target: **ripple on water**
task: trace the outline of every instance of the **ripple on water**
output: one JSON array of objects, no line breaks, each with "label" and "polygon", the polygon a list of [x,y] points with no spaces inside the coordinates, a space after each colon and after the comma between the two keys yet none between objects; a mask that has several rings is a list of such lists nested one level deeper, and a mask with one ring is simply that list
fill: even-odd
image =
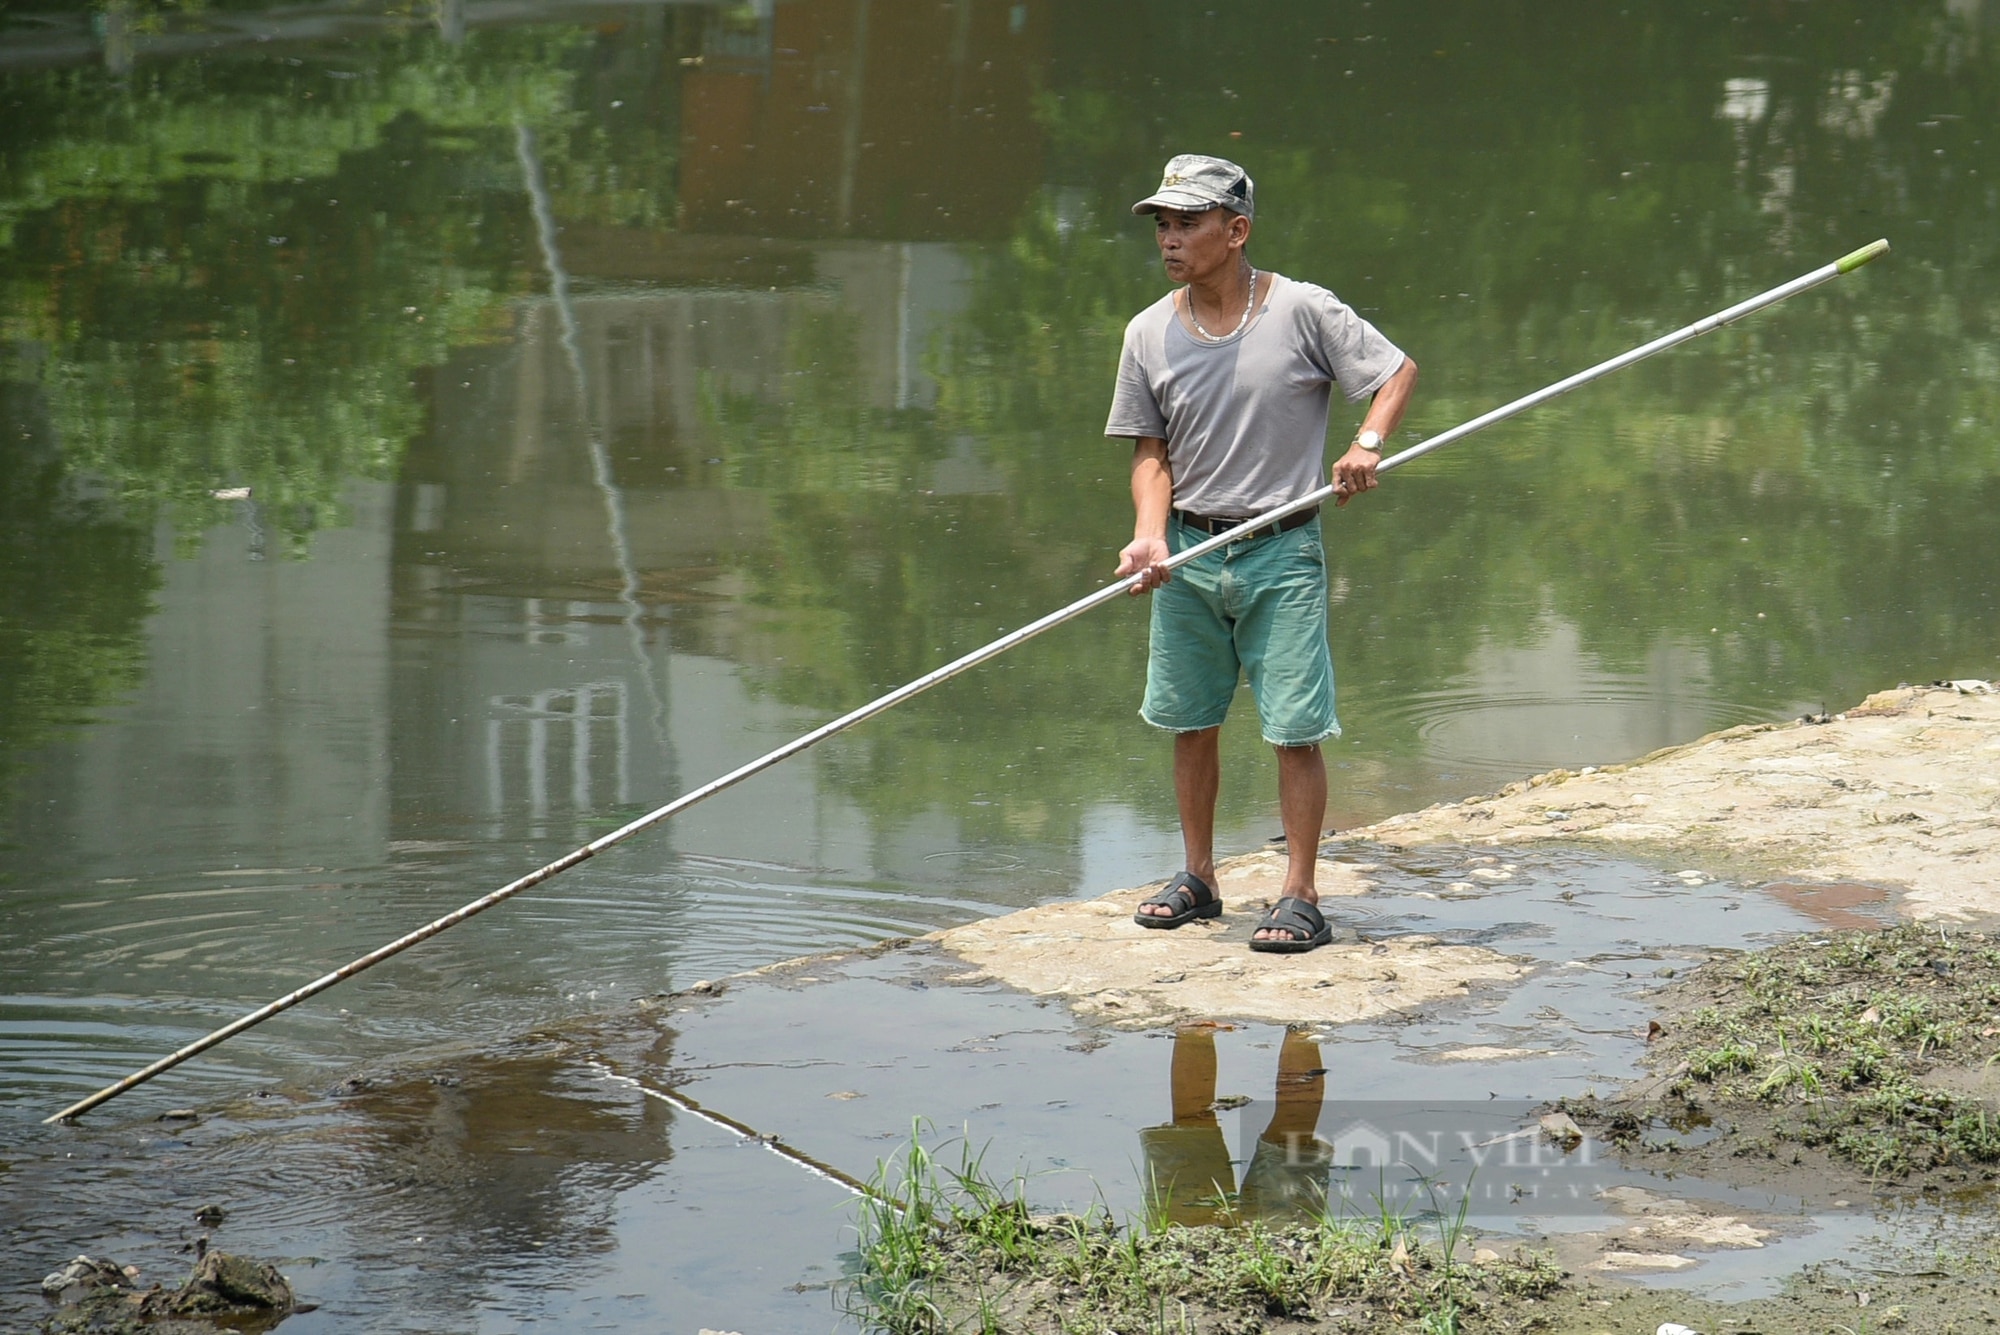
[{"label": "ripple on water", "polygon": [[[815,870],[766,861],[682,855],[664,869],[596,862],[522,896],[251,1031],[172,1073],[156,1087],[182,1103],[246,1087],[316,1080],[317,1073],[416,1046],[484,1038],[785,958],[916,935],[1011,906],[887,881],[834,880]],[[122,886],[95,885],[96,899],[64,903],[52,893],[43,912],[50,927],[24,925],[39,940],[20,978],[34,990],[0,998],[0,1104],[13,1116],[42,1116],[518,876],[525,860],[490,848],[457,850],[427,846],[385,866],[358,869],[247,869],[224,880],[199,869]]]},{"label": "ripple on water", "polygon": [[1404,727],[1420,738],[1433,764],[1488,781],[1516,779],[1526,772],[1616,762],[1720,728],[1769,720],[1769,712],[1700,694],[1663,691],[1656,682],[1605,676],[1559,689],[1495,691],[1489,683],[1466,683],[1409,693],[1381,702],[1380,728]]}]

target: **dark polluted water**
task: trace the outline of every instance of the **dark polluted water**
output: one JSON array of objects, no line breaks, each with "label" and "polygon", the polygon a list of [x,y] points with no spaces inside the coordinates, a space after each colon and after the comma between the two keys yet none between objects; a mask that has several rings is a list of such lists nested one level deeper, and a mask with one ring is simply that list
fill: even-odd
[{"label": "dark polluted water", "polygon": [[[1723,727],[1839,708],[1895,681],[1996,675],[2000,266],[2000,35],[1992,2],[1777,4],[1730,17],[1558,2],[1529,22],[1492,4],[1150,6],[1143,17],[1051,3],[440,4],[402,7],[7,0],[0,17],[0,1186],[24,1284],[79,1250],[127,1251],[158,1275],[205,1189],[241,1202],[223,1228],[289,1257],[342,1320],[384,1330],[671,1322],[814,1327],[842,1249],[840,1191],[599,1072],[575,1034],[607,1027],[605,1070],[647,1081],[685,1061],[725,1068],[692,1018],[654,1070],[639,999],[740,970],[1148,881],[1179,859],[1164,741],[1134,719],[1145,665],[1144,607],[1104,608],[218,1049],[76,1131],[39,1130],[39,1118],[227,1021],[1104,582],[1131,525],[1126,446],[1101,436],[1124,321],[1166,291],[1144,224],[1128,213],[1174,151],[1227,151],[1258,177],[1257,263],[1335,289],[1424,365],[1410,442],[1887,235],[1896,249],[1864,271],[1416,464],[1325,522],[1344,735],[1328,749],[1340,829],[1561,766],[1613,763]],[[834,1059],[852,1067],[906,1022],[997,1032],[1044,1024],[1059,1119],[1007,1152],[1086,1165],[1115,1200],[1167,1060],[1137,1038],[1066,1056],[1070,1023],[1018,999],[860,979]],[[1433,927],[1539,959],[1545,1004],[1613,982],[1564,933],[1617,960],[1614,918],[1498,910],[1444,885],[1368,906],[1384,931]],[[970,1119],[971,1097],[773,1087],[743,1120],[830,1118],[829,1155],[862,1172],[919,1117]],[[1278,829],[1269,752],[1240,721],[1225,732],[1222,845],[1255,849]],[[1628,1070],[1618,1050],[1568,1036],[1547,1056],[1493,1062],[1524,1089]],[[1530,1049],[1544,1017],[1495,995],[1466,1011],[1464,1045]],[[1867,893],[1794,886],[1760,931],[1811,930],[1820,908],[1870,915]],[[1642,919],[1680,908],[1607,862],[1583,878]],[[1407,1075],[1412,1027],[1329,1039]],[[1690,951],[1742,939],[1749,900],[1671,942]],[[1222,1034],[1220,1061],[1260,1065],[1270,1033]],[[421,1053],[413,1077],[327,1093]],[[719,1018],[714,1044],[775,1055]],[[153,1119],[185,1106],[230,1109],[188,1126]]]}]

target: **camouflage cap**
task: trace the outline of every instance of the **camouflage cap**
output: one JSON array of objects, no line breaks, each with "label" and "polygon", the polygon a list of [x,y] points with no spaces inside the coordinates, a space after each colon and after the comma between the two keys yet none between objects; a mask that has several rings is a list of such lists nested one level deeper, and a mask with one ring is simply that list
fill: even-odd
[{"label": "camouflage cap", "polygon": [[1221,206],[1246,217],[1254,217],[1254,183],[1243,168],[1228,160],[1199,154],[1181,154],[1167,162],[1159,192],[1131,206],[1134,214],[1154,213],[1163,208],[1197,212]]}]

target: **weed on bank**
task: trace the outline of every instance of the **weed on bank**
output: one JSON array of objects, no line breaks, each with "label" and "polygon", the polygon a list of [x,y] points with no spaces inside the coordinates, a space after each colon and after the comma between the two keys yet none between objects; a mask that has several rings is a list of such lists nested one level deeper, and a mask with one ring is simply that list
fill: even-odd
[{"label": "weed on bank", "polygon": [[1378,1318],[1427,1335],[1459,1335],[1462,1320],[1498,1298],[1533,1299],[1559,1289],[1565,1277],[1552,1258],[1534,1253],[1470,1264],[1460,1253],[1465,1216],[1418,1219],[1387,1213],[1362,1219],[1323,1214],[1302,1225],[1177,1226],[1157,1218],[1120,1228],[1101,1207],[1082,1214],[1035,1215],[1026,1204],[1023,1182],[995,1183],[967,1151],[956,1167],[946,1166],[914,1136],[900,1160],[879,1167],[861,1209],[859,1271],[844,1290],[844,1306],[868,1328],[903,1335],[974,1331],[987,1335],[1108,1335],[1112,1332],[1249,1331],[1342,1318],[1368,1329]]},{"label": "weed on bank", "polygon": [[[1911,924],[1877,931],[1856,931],[1805,937],[1762,952],[1706,963],[1669,991],[1683,1003],[1648,1062],[1665,1082],[1659,1111],[1670,1117],[1692,1113],[1732,1121],[1741,1135],[1733,1154],[1783,1157],[1814,1148],[1878,1181],[1946,1169],[1986,1178],[2000,1162],[2000,1124],[1995,1098],[2000,1080],[2000,947],[1984,932]],[[1641,1119],[1612,1115],[1612,1134],[1638,1135]]]}]

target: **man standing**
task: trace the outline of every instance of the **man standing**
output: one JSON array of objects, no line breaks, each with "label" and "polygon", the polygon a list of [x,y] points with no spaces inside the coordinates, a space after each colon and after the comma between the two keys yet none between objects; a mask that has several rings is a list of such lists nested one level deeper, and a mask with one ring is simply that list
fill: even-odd
[{"label": "man standing", "polygon": [[1181,154],[1168,163],[1159,192],[1133,206],[1134,214],[1155,214],[1158,245],[1168,278],[1182,285],[1131,320],[1126,334],[1106,436],[1133,439],[1134,538],[1120,553],[1119,576],[1141,575],[1133,593],[1152,592],[1148,675],[1141,718],[1175,734],[1174,782],[1184,841],[1185,870],[1136,910],[1139,925],[1162,929],[1221,914],[1212,845],[1219,779],[1219,729],[1242,674],[1254,693],[1263,735],[1276,749],[1288,862],[1283,894],[1251,937],[1253,951],[1305,952],[1331,939],[1313,882],[1326,803],[1326,771],[1319,743],[1338,734],[1327,627],[1327,575],[1316,508],[1271,523],[1172,573],[1163,565],[1170,555],[1321,486],[1332,387],[1350,402],[1372,399],[1359,433],[1332,469],[1339,505],[1375,486],[1382,441],[1400,423],[1418,374],[1415,363],[1329,291],[1253,268],[1246,253],[1254,215],[1254,185],[1242,168],[1221,158]]}]

